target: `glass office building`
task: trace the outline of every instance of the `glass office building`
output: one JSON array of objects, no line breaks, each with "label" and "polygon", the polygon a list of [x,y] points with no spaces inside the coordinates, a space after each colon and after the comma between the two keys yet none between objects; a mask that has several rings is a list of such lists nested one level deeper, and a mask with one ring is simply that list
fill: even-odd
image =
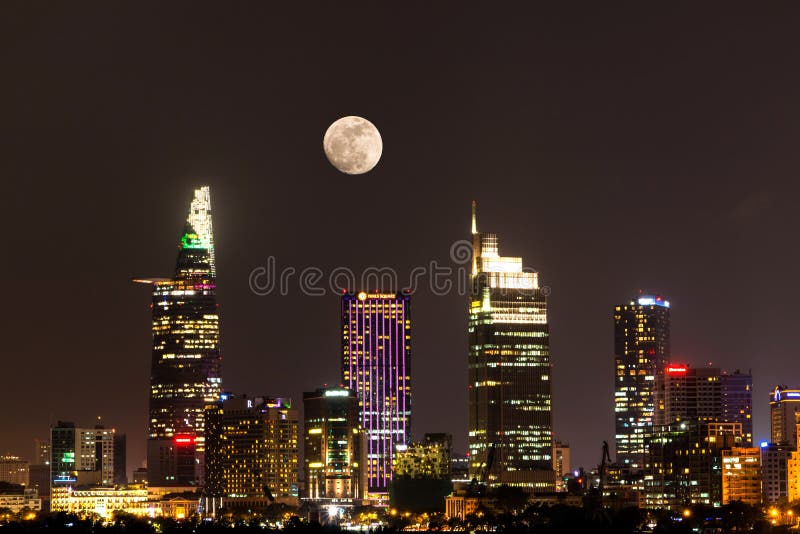
[{"label": "glass office building", "polygon": [[538,273],[523,268],[522,258],[500,256],[497,235],[477,232],[476,207],[473,201],[472,233],[473,255],[469,304],[469,352],[468,371],[470,476],[485,480],[489,486],[505,484],[521,487],[532,492],[550,492],[556,489],[552,458],[553,450],[549,334],[547,310],[547,291],[539,285]]},{"label": "glass office building", "polygon": [[364,498],[366,487],[366,479],[362,460],[366,443],[365,434],[360,425],[358,396],[352,391],[341,387],[330,387],[304,393],[304,453],[306,498],[314,500],[351,500]]},{"label": "glass office building", "polygon": [[622,469],[631,472],[640,472],[646,464],[647,453],[646,442],[652,435],[655,418],[656,377],[664,372],[670,357],[670,302],[660,296],[641,295],[627,304],[615,306],[614,313],[615,386],[614,391],[616,454],[617,462]]},{"label": "glass office building", "polygon": [[207,186],[195,190],[179,245],[175,277],[136,280],[153,286],[152,315],[153,349],[152,354],[149,425],[149,437],[147,451],[149,484],[155,486],[192,486],[203,480],[204,452],[204,404],[219,399],[221,384],[221,368],[219,318],[215,293],[216,287],[215,257],[211,213],[210,191]]}]

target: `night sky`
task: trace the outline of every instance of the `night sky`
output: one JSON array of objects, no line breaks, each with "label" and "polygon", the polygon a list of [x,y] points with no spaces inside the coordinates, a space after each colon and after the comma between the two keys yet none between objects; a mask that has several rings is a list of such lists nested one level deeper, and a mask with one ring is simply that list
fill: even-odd
[{"label": "night sky", "polygon": [[[134,276],[171,275],[192,190],[203,183],[212,187],[223,347],[223,385],[228,391],[292,396],[299,406],[302,392],[340,381],[339,298],[304,296],[292,282],[289,295],[255,296],[248,287],[249,273],[274,255],[278,268],[394,267],[402,277],[432,260],[448,265],[450,243],[469,237],[470,200],[478,200],[478,230],[499,233],[501,254],[522,256],[550,289],[555,434],[573,446],[573,465],[596,465],[603,439],[613,443],[613,308],[645,289],[671,299],[673,360],[754,372],[755,439],[769,438],[767,391],[777,383],[800,386],[797,232],[800,154],[800,4],[752,5],[744,11],[727,4],[550,6],[383,3],[180,3],[9,3],[0,5],[0,176],[3,186],[2,317],[0,451],[30,456],[34,437],[46,437],[49,424],[61,419],[90,426],[96,416],[128,435],[128,468],[138,467],[145,455],[151,336],[149,288],[131,283]],[[466,298],[455,293],[438,297],[423,287],[413,295],[413,435],[436,431],[453,432],[457,452],[466,445]],[[380,129],[384,144],[383,160],[367,175],[347,176],[330,167],[320,146],[327,125],[343,115],[364,115]]]}]

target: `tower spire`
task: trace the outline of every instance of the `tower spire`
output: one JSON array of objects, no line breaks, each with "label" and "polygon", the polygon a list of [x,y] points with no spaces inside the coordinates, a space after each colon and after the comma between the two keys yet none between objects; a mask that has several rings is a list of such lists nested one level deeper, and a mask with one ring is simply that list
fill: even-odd
[{"label": "tower spire", "polygon": [[471,206],[472,206],[471,232],[473,235],[478,233],[477,232],[476,211],[477,204],[475,200],[472,200]]}]

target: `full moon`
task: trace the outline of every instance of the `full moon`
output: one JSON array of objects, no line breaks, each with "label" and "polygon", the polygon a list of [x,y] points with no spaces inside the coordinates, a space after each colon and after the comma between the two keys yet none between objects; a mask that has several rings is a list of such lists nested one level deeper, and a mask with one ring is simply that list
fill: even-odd
[{"label": "full moon", "polygon": [[356,116],[346,116],[335,121],[326,131],[323,141],[323,148],[328,159],[335,168],[344,173],[353,175],[366,173],[375,167],[382,155],[382,140],[378,130],[369,120]]}]

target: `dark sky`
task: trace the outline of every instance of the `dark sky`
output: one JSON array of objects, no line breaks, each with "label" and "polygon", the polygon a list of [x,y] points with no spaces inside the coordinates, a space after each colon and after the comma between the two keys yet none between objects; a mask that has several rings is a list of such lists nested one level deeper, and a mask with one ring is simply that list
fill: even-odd
[{"label": "dark sky", "polygon": [[[0,451],[29,455],[32,441],[59,418],[89,425],[97,415],[128,435],[130,468],[144,459],[150,355],[150,294],[130,277],[171,273],[188,203],[195,185],[212,185],[224,351],[224,387],[233,391],[302,397],[300,392],[339,380],[339,298],[303,296],[294,284],[289,295],[254,296],[248,289],[248,273],[274,255],[279,268],[392,266],[403,275],[433,259],[447,264],[450,243],[469,236],[469,200],[479,201],[479,229],[500,233],[501,254],[522,256],[550,288],[555,432],[573,445],[574,464],[595,465],[603,439],[613,441],[612,308],[644,289],[662,293],[673,301],[673,359],[701,365],[710,360],[721,367],[751,369],[755,377],[755,427],[758,440],[768,435],[767,392],[776,382],[800,385],[796,232],[800,130],[800,5],[658,5],[533,6],[526,4],[324,3],[248,2],[224,3],[5,3],[0,8],[0,175],[6,200],[0,214],[4,244],[0,272],[3,281]],[[413,296],[413,432],[452,431],[459,451],[466,443],[466,304],[463,297],[420,291]],[[385,154],[373,173],[345,176],[328,165],[320,146],[329,123],[350,113],[368,117],[382,132]]]}]

